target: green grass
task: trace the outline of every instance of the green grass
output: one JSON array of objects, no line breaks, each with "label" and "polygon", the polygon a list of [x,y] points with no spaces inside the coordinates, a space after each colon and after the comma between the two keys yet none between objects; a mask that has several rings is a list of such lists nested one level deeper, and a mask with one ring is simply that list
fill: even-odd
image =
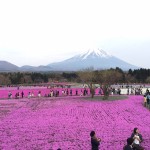
[{"label": "green grass", "polygon": [[104,101],[109,101],[122,100],[128,99],[128,96],[118,95],[116,96],[108,96],[110,97],[106,100],[103,100],[103,96],[94,96],[94,98],[89,97],[83,98],[86,100],[91,100]]}]

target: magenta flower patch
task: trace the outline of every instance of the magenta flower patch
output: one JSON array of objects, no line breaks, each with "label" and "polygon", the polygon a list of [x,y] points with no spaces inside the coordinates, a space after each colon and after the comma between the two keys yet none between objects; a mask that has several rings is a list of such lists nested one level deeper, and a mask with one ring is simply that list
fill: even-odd
[{"label": "magenta flower patch", "polygon": [[150,113],[142,104],[143,100],[143,96],[130,96],[128,100],[108,101],[90,101],[82,100],[81,97],[73,97],[70,96],[66,97],[62,97],[42,98],[11,100],[0,100],[0,149],[9,150],[29,150],[33,149],[42,150],[57,150],[59,147],[63,150],[88,150],[91,148],[90,139],[90,131],[93,130],[96,132],[97,136],[101,138],[102,140],[100,147],[101,150],[121,150],[126,143],[126,139],[131,136],[131,134],[134,128],[135,127],[139,128],[140,132],[143,136],[144,141],[143,141],[142,145],[146,150],[150,150],[150,119],[149,115]]}]

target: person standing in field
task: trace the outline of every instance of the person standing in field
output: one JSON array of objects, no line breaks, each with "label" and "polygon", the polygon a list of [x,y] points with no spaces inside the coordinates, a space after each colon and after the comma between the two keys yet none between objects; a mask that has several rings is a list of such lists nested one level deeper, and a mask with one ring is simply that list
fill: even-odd
[{"label": "person standing in field", "polygon": [[62,90],[62,96],[64,96],[64,92],[65,93],[63,89]]},{"label": "person standing in field", "polygon": [[9,90],[8,94],[8,98],[11,99],[12,98],[12,94]]},{"label": "person standing in field", "polygon": [[90,135],[91,137],[91,143],[92,149],[90,150],[99,150],[99,146],[101,141],[101,139],[98,139],[96,136],[96,135],[95,131],[91,131]]},{"label": "person standing in field", "polygon": [[147,106],[149,109],[150,101],[150,93],[149,91],[146,97],[147,102]]},{"label": "person standing in field", "polygon": [[70,94],[72,97],[72,89],[70,89]]},{"label": "person standing in field", "polygon": [[146,95],[144,95],[144,107],[146,107],[147,103]]},{"label": "person standing in field", "polygon": [[133,140],[133,149],[138,150],[143,150],[143,146],[142,148],[141,143],[143,140],[141,133],[140,135],[138,128],[134,128],[133,132],[131,136],[131,137]]},{"label": "person standing in field", "polygon": [[34,95],[34,92],[32,91],[31,96],[33,99]]},{"label": "person standing in field", "polygon": [[21,95],[23,99],[24,96],[24,92],[22,90]]},{"label": "person standing in field", "polygon": [[69,93],[68,89],[67,88],[66,94],[68,97]]},{"label": "person standing in field", "polygon": [[41,98],[41,91],[39,91],[38,94],[38,98]]},{"label": "person standing in field", "polygon": [[30,100],[31,96],[31,92],[28,93],[28,97]]},{"label": "person standing in field", "polygon": [[78,94],[78,90],[76,88],[76,97]]}]

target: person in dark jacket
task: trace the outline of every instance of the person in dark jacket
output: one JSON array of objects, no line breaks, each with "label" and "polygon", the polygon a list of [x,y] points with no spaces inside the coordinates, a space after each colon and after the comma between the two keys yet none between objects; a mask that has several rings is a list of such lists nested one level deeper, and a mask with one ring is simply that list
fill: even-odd
[{"label": "person in dark jacket", "polygon": [[90,136],[91,136],[91,140],[92,150],[99,150],[99,146],[101,141],[101,139],[98,139],[96,136],[95,131],[91,131]]},{"label": "person in dark jacket", "polygon": [[133,145],[133,138],[128,138],[127,141],[127,145],[124,146],[123,150],[133,150],[132,143]]},{"label": "person in dark jacket", "polygon": [[146,97],[147,102],[147,106],[150,110],[150,93],[149,91]]}]

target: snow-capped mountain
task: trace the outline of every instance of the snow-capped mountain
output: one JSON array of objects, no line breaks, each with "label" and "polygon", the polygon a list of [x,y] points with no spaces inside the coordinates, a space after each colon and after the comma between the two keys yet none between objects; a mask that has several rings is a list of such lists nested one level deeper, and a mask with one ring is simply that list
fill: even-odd
[{"label": "snow-capped mountain", "polygon": [[66,60],[56,63],[52,63],[48,65],[44,66],[41,66],[43,65],[37,67],[33,66],[26,66],[19,67],[15,65],[5,61],[0,61],[0,72],[14,72],[23,71],[36,72],[45,71],[43,72],[50,71],[76,71],[85,69],[90,68],[92,68],[96,70],[105,69],[115,68],[118,67],[122,69],[122,70],[137,69],[139,68],[124,61],[108,53],[101,49],[89,49],[89,50],[85,52],[74,56]]},{"label": "snow-capped mountain", "polygon": [[101,57],[108,58],[112,56],[113,55],[108,54],[108,53],[101,49],[89,49],[88,51],[81,54],[78,56],[81,57],[83,59],[88,59],[90,57],[96,58],[97,57]]},{"label": "snow-capped mountain", "polygon": [[139,68],[126,62],[108,53],[101,49],[89,49],[87,52],[79,54],[73,57],[68,59],[61,62],[49,64],[48,66],[49,66],[53,69],[51,70],[68,71],[76,71],[86,69],[91,67],[96,70],[97,69],[105,69],[114,68],[118,67],[124,70],[132,69],[136,69]]}]

